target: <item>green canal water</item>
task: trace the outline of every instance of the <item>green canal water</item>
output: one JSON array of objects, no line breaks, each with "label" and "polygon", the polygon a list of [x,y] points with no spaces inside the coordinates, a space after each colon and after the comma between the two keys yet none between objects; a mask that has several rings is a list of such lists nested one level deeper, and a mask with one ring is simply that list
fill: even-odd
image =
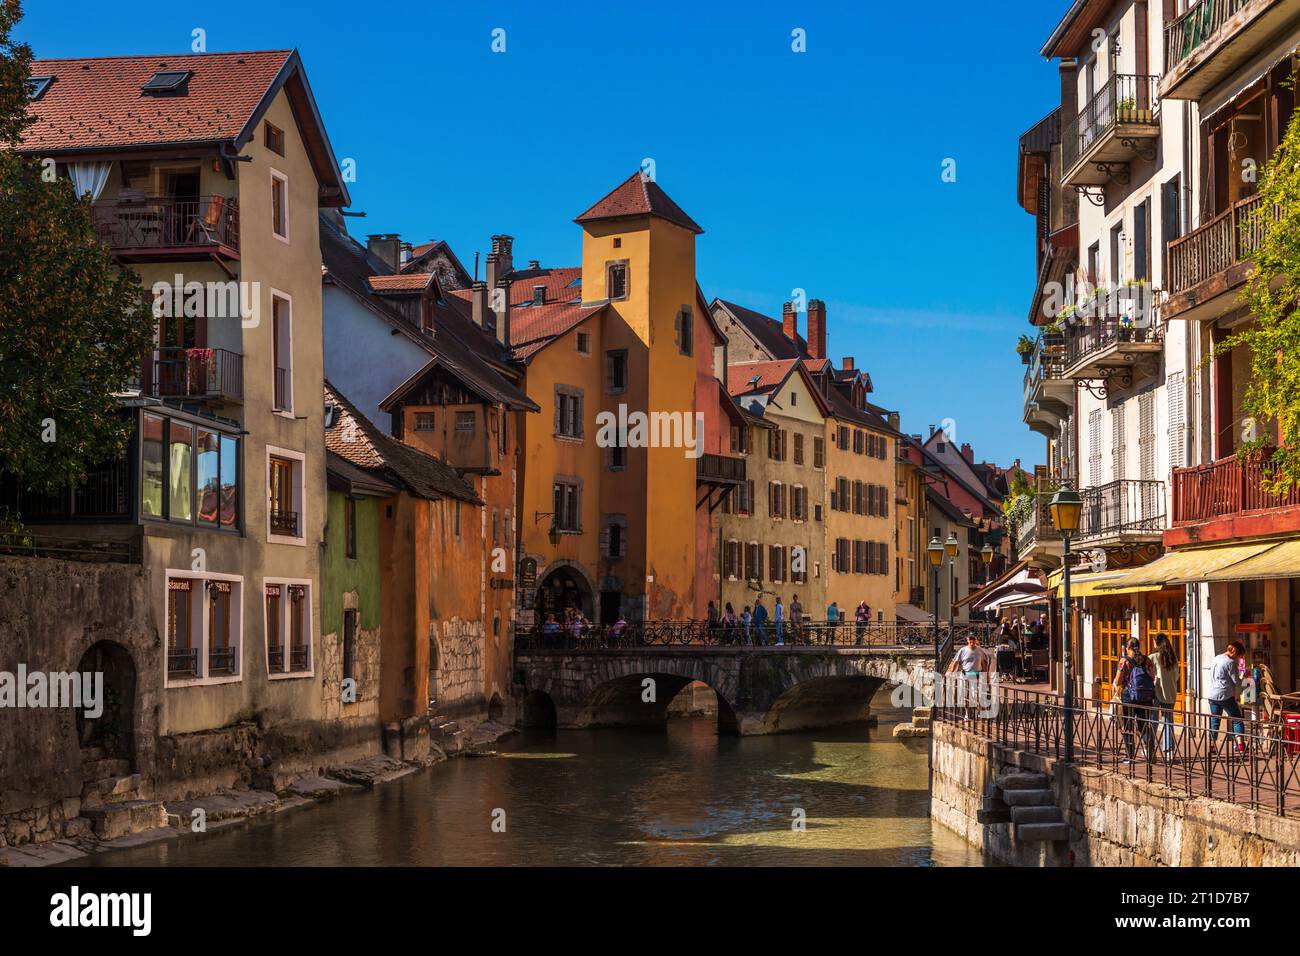
[{"label": "green canal water", "polygon": [[907,715],[891,709],[884,693],[874,703],[880,727],[745,738],[718,736],[710,720],[675,720],[662,732],[618,730],[527,732],[500,741],[495,756],[454,759],[380,788],[255,821],[225,832],[97,855],[82,863],[105,866],[564,865],[771,865],[980,866],[981,854],[926,818],[927,756],[924,741],[908,744],[892,739],[892,725]]}]

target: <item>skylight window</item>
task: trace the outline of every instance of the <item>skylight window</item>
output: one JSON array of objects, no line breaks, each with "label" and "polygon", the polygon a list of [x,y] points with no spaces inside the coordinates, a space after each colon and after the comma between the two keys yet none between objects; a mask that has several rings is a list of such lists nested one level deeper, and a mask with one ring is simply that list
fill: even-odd
[{"label": "skylight window", "polygon": [[192,75],[192,71],[186,70],[164,70],[155,72],[152,76],[141,88],[145,94],[154,94],[175,92],[182,89]]},{"label": "skylight window", "polygon": [[40,99],[49,88],[55,79],[53,75],[31,76],[28,81],[28,91],[29,99],[34,101]]},{"label": "skylight window", "polygon": [[567,288],[572,288],[577,287],[581,285],[581,276],[578,276],[568,284]]}]

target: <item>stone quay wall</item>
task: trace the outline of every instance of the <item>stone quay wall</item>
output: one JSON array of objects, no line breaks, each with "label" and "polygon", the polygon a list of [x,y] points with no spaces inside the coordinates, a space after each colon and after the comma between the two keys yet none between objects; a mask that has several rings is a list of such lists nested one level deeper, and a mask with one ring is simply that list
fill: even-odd
[{"label": "stone quay wall", "polygon": [[[934,819],[1001,862],[1021,866],[1139,866],[1292,867],[1300,865],[1300,821],[1222,801],[1193,796],[1158,783],[1130,779],[1110,771],[1062,764],[1054,759],[1005,747],[948,723],[934,722],[934,785],[931,808]],[[1027,772],[1047,774],[1070,833],[1068,843],[1019,842],[1015,837],[1013,823],[981,823],[980,812],[1002,774]]]}]

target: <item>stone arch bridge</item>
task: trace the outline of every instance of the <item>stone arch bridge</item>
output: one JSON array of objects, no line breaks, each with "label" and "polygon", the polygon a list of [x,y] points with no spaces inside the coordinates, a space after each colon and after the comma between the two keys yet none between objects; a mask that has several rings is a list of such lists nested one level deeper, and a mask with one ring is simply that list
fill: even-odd
[{"label": "stone arch bridge", "polygon": [[855,723],[867,719],[873,695],[899,672],[933,660],[933,651],[924,647],[811,647],[652,646],[631,648],[521,649],[515,656],[517,707],[523,726],[593,727],[662,725],[670,702],[689,683],[699,680],[713,689],[719,699],[719,731],[748,736]]}]

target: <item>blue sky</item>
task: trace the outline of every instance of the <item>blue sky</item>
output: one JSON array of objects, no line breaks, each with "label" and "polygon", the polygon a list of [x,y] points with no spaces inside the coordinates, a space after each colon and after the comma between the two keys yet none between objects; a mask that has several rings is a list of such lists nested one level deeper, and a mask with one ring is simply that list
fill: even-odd
[{"label": "blue sky", "polygon": [[[205,29],[208,51],[295,47],[301,52],[337,156],[356,160],[354,233],[397,232],[412,242],[446,238],[469,269],[495,231],[515,235],[515,261],[537,258],[545,265],[577,265],[581,238],[571,219],[651,157],[659,184],[706,230],[697,243],[698,275],[707,297],[722,296],[776,316],[795,287],[827,302],[831,356],[854,355],[873,377],[876,402],[902,411],[904,428],[917,433],[951,418],[957,436],[990,461],[1039,463],[1044,443],[1022,424],[1022,366],[1013,349],[1024,323],[1033,279],[1032,219],[1014,201],[1018,136],[1052,108],[1057,69],[1036,54],[1066,5],[1065,0],[1004,0],[991,18],[986,4],[751,2],[742,4],[461,2],[392,5],[295,0],[231,0],[186,12],[176,3],[29,0],[18,33],[41,57],[188,52],[194,28]],[[807,53],[791,52],[793,29],[806,30]],[[490,50],[495,28],[505,29],[506,53]],[[942,163],[956,160],[956,183],[942,182]]]}]

